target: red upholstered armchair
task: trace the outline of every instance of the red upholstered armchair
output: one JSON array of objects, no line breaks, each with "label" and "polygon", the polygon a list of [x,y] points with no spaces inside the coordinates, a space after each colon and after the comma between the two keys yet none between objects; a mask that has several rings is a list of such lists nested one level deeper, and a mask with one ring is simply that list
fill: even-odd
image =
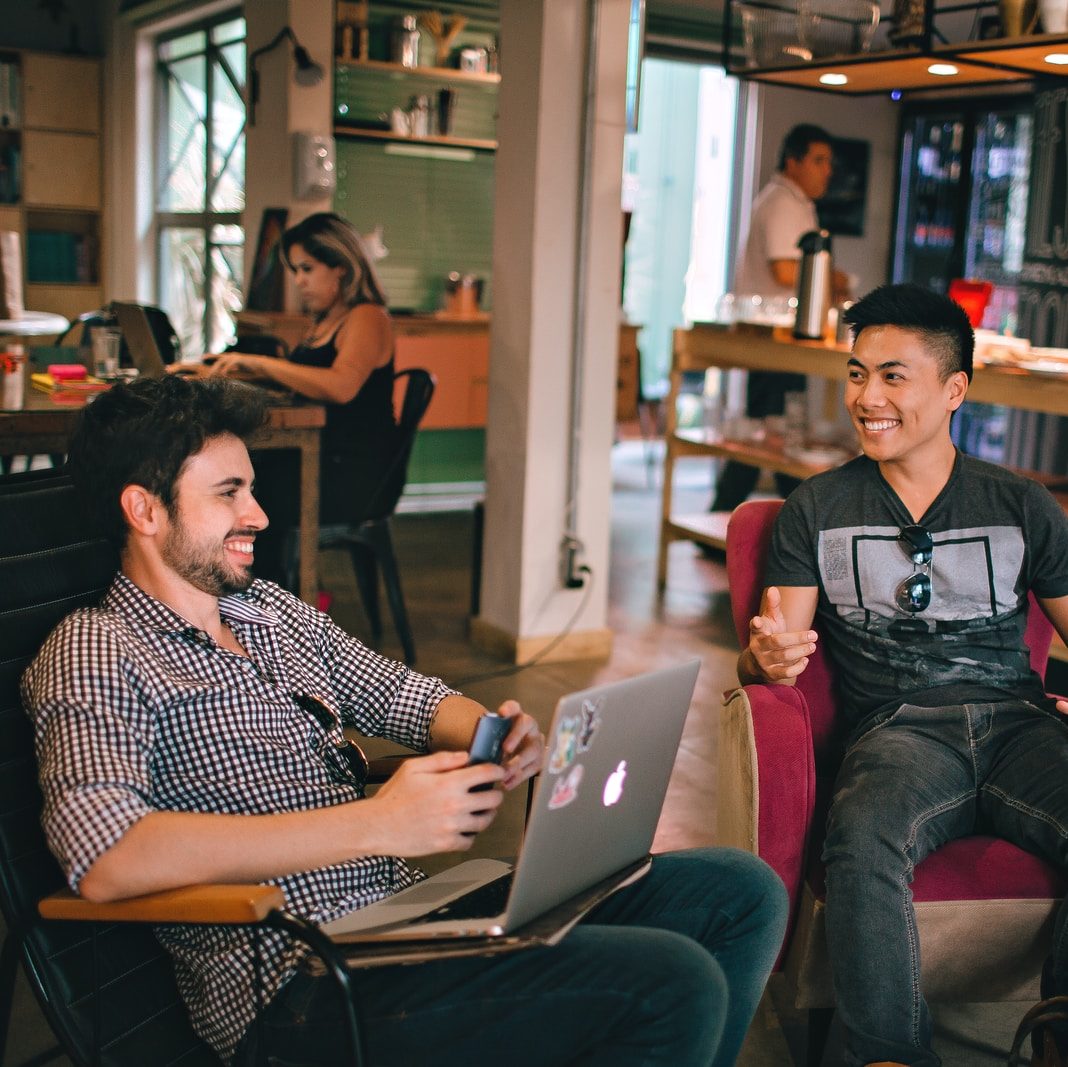
[{"label": "red upholstered armchair", "polygon": [[[796,686],[750,685],[730,693],[721,718],[718,781],[718,835],[720,843],[744,848],[763,857],[783,879],[794,905],[779,966],[791,981],[799,1009],[833,1007],[833,994],[825,944],[821,851],[827,805],[841,753],[835,729],[836,707],[830,665],[821,644]],[[998,838],[975,836],[946,844],[917,867],[912,888],[921,940],[922,980],[929,1001],[1037,1000],[1041,964],[1048,952],[1054,915],[1067,880],[1038,858]],[[748,641],[748,621],[758,610],[771,531],[782,501],[746,502],[732,514],[727,534],[727,565],[733,615],[740,645]],[[1044,677],[1053,628],[1032,599],[1026,636],[1034,669]],[[824,1029],[830,1015],[824,1013],[816,1030]]]}]

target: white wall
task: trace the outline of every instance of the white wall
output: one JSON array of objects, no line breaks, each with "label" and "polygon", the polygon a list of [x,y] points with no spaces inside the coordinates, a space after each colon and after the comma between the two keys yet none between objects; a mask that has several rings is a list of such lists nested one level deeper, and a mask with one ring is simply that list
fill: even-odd
[{"label": "white wall", "polygon": [[857,238],[839,236],[834,239],[833,250],[836,267],[858,276],[857,297],[889,279],[898,131],[898,105],[882,95],[851,98],[825,93],[761,86],[759,92],[758,145],[757,188],[761,188],[776,170],[782,140],[790,128],[801,122],[815,122],[836,137],[865,140],[871,143],[864,236]]}]

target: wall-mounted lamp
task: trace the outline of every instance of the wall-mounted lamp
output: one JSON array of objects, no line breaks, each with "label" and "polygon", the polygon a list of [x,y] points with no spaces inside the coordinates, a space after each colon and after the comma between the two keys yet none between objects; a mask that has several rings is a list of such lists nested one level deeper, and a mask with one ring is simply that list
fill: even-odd
[{"label": "wall-mounted lamp", "polygon": [[266,45],[254,50],[249,56],[249,97],[247,121],[248,126],[255,126],[255,110],[259,95],[259,77],[256,65],[258,58],[278,46],[282,40],[288,38],[293,48],[293,56],[296,67],[293,78],[299,85],[310,86],[318,84],[323,80],[324,74],[323,68],[311,58],[306,49],[300,44],[290,27],[286,26]]}]

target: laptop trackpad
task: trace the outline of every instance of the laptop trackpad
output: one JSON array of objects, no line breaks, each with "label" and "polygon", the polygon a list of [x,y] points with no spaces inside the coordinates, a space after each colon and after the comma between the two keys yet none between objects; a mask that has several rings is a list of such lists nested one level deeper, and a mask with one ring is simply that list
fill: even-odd
[{"label": "laptop trackpad", "polygon": [[466,861],[396,894],[340,918],[321,927],[329,937],[405,922],[418,918],[481,885],[509,873],[514,866],[497,860],[482,859]]}]

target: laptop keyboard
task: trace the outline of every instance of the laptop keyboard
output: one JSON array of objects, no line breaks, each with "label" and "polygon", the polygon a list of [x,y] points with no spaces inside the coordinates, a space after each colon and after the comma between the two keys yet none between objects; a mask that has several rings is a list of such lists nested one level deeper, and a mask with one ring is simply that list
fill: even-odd
[{"label": "laptop keyboard", "polygon": [[433,910],[420,918],[412,920],[413,924],[432,922],[444,920],[460,920],[486,918],[492,918],[505,911],[515,872],[510,872],[464,895]]}]

